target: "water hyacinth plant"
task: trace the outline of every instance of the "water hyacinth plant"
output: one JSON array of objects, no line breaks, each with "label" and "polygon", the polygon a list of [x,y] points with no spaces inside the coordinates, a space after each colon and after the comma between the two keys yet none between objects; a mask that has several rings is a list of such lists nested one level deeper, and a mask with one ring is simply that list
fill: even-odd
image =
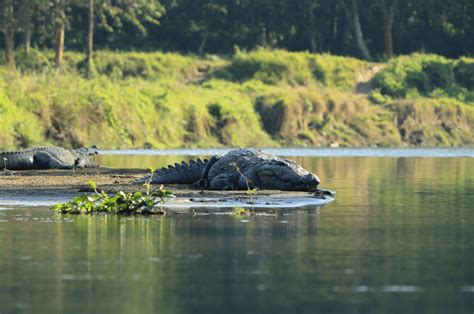
[{"label": "water hyacinth plant", "polygon": [[256,215],[256,213],[254,209],[248,209],[241,207],[234,207],[232,210],[233,215],[240,217],[248,217]]},{"label": "water hyacinth plant", "polygon": [[155,206],[160,203],[164,204],[166,199],[174,196],[171,191],[164,189],[162,185],[155,189],[151,190],[151,178],[143,185],[147,188],[145,193],[139,191],[133,192],[127,192],[121,191],[114,195],[110,195],[103,191],[98,192],[96,183],[90,179],[87,183],[94,189],[94,194],[90,195],[84,194],[75,198],[69,202],[57,204],[51,208],[54,212],[62,214],[87,214],[102,213],[127,215],[140,214],[164,214],[163,209]]}]

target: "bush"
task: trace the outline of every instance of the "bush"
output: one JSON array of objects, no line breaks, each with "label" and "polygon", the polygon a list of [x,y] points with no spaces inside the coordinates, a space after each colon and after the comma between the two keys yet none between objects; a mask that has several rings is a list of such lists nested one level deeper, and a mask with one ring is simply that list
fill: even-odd
[{"label": "bush", "polygon": [[408,88],[411,87],[421,86],[422,88],[427,89],[425,76],[420,74],[422,71],[422,67],[417,55],[413,55],[412,57],[404,56],[392,59],[386,68],[382,70],[374,77],[374,81],[377,88],[379,88],[382,94],[394,97],[401,98],[406,97]]},{"label": "bush", "polygon": [[374,103],[379,105],[388,103],[391,101],[391,97],[389,96],[382,95],[379,89],[374,89],[369,95],[369,99]]},{"label": "bush", "polygon": [[467,89],[472,92],[474,89],[474,59],[470,58],[462,58],[457,61],[454,69],[454,73],[456,84]]},{"label": "bush", "polygon": [[300,84],[304,84],[310,79],[310,75],[307,70],[306,60],[298,54],[291,54],[285,51],[259,49],[259,50],[247,53],[239,51],[233,56],[228,65],[214,72],[215,77],[233,81],[243,82],[250,80],[258,80],[268,84],[276,84],[283,81],[293,82]]},{"label": "bush", "polygon": [[261,49],[248,53],[239,51],[235,54],[228,64],[222,68],[215,71],[215,77],[232,81],[242,82],[252,80],[257,80],[267,84],[276,85],[274,84],[285,83],[292,85],[301,85],[306,86],[313,82],[317,82],[325,86],[349,90],[354,88],[357,81],[358,74],[366,70],[370,64],[366,62],[352,58],[332,56],[326,54],[318,55],[302,52],[289,52],[282,50],[272,50]]},{"label": "bush", "polygon": [[381,94],[397,98],[404,98],[429,97],[433,98],[448,97],[467,102],[472,102],[474,98],[472,88],[474,84],[474,62],[467,58],[463,58],[457,61],[434,55],[416,54],[408,56],[403,56],[393,59],[388,66],[376,75],[374,79],[376,87],[380,90]]},{"label": "bush", "polygon": [[53,64],[48,58],[45,54],[38,50],[33,48],[30,48],[29,54],[26,54],[25,50],[21,49],[21,50],[16,51],[15,58],[17,68],[22,71],[40,71],[52,68]]},{"label": "bush", "polygon": [[204,59],[199,59],[195,57],[169,53],[153,52],[155,53],[127,52],[128,53],[101,51],[95,54],[94,59],[94,63],[98,74],[106,75],[115,79],[134,78],[143,78],[157,80],[177,80],[182,81],[196,74],[199,69],[208,67],[208,61]]},{"label": "bush", "polygon": [[428,80],[429,84],[429,92],[437,88],[446,89],[450,88],[454,83],[453,66],[453,62],[448,62],[436,60],[428,60],[430,61],[423,62],[422,69]]},{"label": "bush", "polygon": [[336,88],[343,90],[352,90],[355,86],[358,80],[359,75],[368,70],[371,64],[362,60],[354,59],[356,58],[334,56],[327,54],[307,54],[309,68],[314,78],[324,86]]}]

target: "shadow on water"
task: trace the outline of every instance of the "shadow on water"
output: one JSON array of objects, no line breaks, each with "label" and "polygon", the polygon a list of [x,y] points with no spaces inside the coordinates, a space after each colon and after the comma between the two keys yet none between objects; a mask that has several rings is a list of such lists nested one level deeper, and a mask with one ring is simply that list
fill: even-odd
[{"label": "shadow on water", "polygon": [[[294,159],[324,179],[322,186],[338,191],[336,200],[320,209],[288,210],[265,216],[207,215],[170,215],[159,217],[82,216],[77,217],[55,216],[44,208],[24,208],[0,209],[0,312],[71,312],[78,311],[142,313],[146,312],[185,313],[197,311],[238,313],[247,312],[297,313],[332,312],[427,312],[431,313],[468,312],[474,308],[474,208],[474,158],[399,158],[301,157]],[[144,167],[153,161],[155,168],[179,160],[178,156],[158,157],[134,157],[108,163],[107,155],[100,161],[114,167]]]}]

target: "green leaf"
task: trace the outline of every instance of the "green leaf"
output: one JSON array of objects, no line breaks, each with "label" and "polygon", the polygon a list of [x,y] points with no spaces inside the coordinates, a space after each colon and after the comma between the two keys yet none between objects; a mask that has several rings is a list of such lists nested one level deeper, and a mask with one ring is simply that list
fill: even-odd
[{"label": "green leaf", "polygon": [[97,185],[96,182],[95,182],[91,179],[89,179],[86,183],[90,186],[95,190],[97,189]]}]

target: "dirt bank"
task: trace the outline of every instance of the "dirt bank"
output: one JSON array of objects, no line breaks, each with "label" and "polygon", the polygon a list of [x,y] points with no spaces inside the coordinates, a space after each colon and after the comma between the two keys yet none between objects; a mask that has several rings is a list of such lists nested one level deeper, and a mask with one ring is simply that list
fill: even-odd
[{"label": "dirt bank", "polygon": [[137,169],[120,169],[104,168],[91,169],[65,170],[59,170],[55,169],[51,170],[6,171],[3,171],[0,177],[0,189],[31,189],[38,188],[45,189],[66,188],[76,190],[84,188],[88,180],[94,180],[100,186],[127,185],[132,186],[131,182],[147,174],[147,170]]},{"label": "dirt bank", "polygon": [[[82,192],[93,191],[85,182],[92,180],[97,183],[98,189],[108,192],[115,192],[121,190],[127,191],[144,190],[143,186],[139,184],[134,184],[134,181],[148,174],[148,170],[142,169],[118,169],[101,167],[96,169],[62,170],[35,170],[7,172],[3,172],[0,178],[0,190],[5,191],[12,191],[17,190],[21,191],[36,190],[68,190],[72,192]],[[225,195],[247,195],[245,191],[204,191],[185,185],[167,185],[166,188],[172,190],[175,194],[182,195],[204,195],[208,196]],[[263,195],[285,193],[282,191],[262,191],[258,192]]]}]

